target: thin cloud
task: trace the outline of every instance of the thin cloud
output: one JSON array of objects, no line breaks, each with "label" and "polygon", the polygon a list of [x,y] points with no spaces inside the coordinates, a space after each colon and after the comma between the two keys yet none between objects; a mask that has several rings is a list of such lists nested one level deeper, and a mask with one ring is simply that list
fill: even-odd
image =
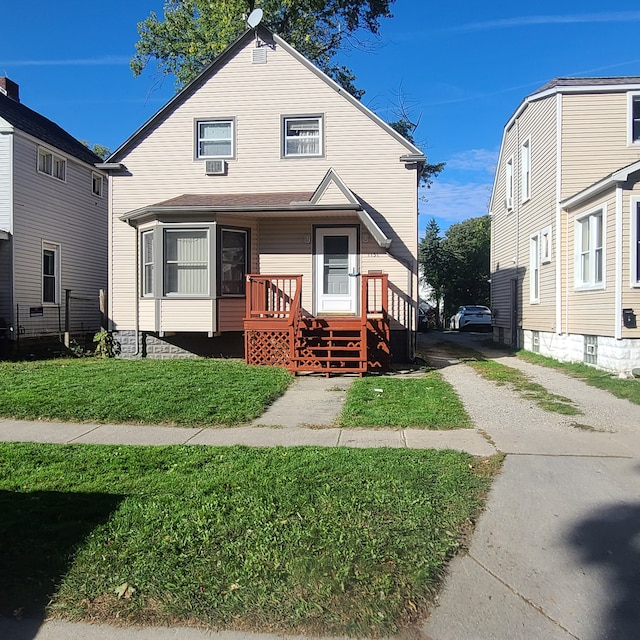
[{"label": "thin cloud", "polygon": [[422,217],[420,226],[423,227],[429,219],[433,217],[437,219],[444,220],[451,224],[487,214],[489,201],[493,184],[488,182],[473,182],[461,183],[436,180],[429,189],[424,188],[420,189],[420,197],[426,199],[426,203],[421,199],[419,206],[419,212]]},{"label": "thin cloud", "polygon": [[457,170],[483,172],[493,174],[498,158],[498,152],[485,149],[470,149],[453,155],[453,156],[446,161],[446,166],[447,170],[453,169]]},{"label": "thin cloud", "polygon": [[542,25],[563,24],[596,23],[629,22],[640,22],[640,12],[636,11],[622,12],[599,13],[589,14],[525,16],[458,25],[446,30],[449,31],[466,32],[513,28]]},{"label": "thin cloud", "polygon": [[100,58],[88,58],[60,60],[52,59],[28,60],[0,61],[0,67],[16,67],[39,66],[116,66],[129,63],[131,57],[115,56],[107,56]]}]

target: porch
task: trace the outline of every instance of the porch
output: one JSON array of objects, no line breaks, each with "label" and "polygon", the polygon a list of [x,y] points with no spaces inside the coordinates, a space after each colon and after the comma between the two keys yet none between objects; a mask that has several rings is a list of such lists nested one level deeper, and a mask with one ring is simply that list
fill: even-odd
[{"label": "porch", "polygon": [[390,341],[388,309],[388,274],[362,274],[358,315],[333,315],[313,316],[302,308],[302,275],[277,275],[249,274],[246,280],[246,314],[244,320],[245,359],[248,364],[287,367],[292,373],[313,372],[326,374],[357,373],[361,375],[367,372],[388,370],[390,359]]}]

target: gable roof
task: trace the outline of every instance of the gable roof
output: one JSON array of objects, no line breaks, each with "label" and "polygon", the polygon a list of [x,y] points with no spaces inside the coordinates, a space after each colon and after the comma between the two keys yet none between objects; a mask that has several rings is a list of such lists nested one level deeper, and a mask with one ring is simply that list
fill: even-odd
[{"label": "gable roof", "polygon": [[102,159],[58,125],[40,114],[0,92],[0,116],[17,129],[32,136],[45,143],[65,153],[91,165],[101,162]]},{"label": "gable roof", "polygon": [[618,77],[558,77],[552,80],[534,92],[532,95],[545,92],[551,89],[572,88],[579,87],[584,89],[588,88],[619,87],[619,85],[640,85],[640,76],[620,76]]},{"label": "gable roof", "polygon": [[111,155],[105,163],[118,163],[137,142],[145,137],[155,127],[185,102],[200,88],[207,82],[239,51],[256,37],[271,45],[277,45],[286,51],[335,91],[342,96],[399,142],[406,147],[409,153],[402,157],[403,162],[424,162],[426,158],[419,148],[410,142],[334,81],[285,41],[262,25],[258,25],[255,30],[249,29],[221,53],[193,80],[189,83],[135,132],[119,147]]}]

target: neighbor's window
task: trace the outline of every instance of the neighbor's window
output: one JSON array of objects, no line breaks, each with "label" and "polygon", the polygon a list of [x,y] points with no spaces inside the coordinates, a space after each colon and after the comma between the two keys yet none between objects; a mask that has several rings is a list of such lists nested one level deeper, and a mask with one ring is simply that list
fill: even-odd
[{"label": "neighbor's window", "polygon": [[222,295],[244,295],[247,267],[248,245],[248,234],[247,230],[222,229],[220,239],[220,291]]},{"label": "neighbor's window", "polygon": [[66,179],[66,160],[63,158],[43,148],[39,147],[38,150],[38,160],[37,164],[39,172],[49,175],[63,181]]},{"label": "neighbor's window", "polygon": [[521,150],[521,202],[524,202],[530,198],[531,163],[531,156],[530,141],[528,140],[523,143]]},{"label": "neighbor's window", "polygon": [[506,163],[505,180],[505,204],[507,209],[511,210],[513,206],[513,158],[509,158]]},{"label": "neighbor's window", "polygon": [[153,284],[154,276],[154,255],[153,248],[154,230],[146,231],[141,233],[142,279],[142,292],[143,296],[153,296],[154,290]]},{"label": "neighbor's window", "polygon": [[287,117],[283,118],[283,155],[286,157],[298,157],[321,156],[323,152],[322,145],[322,116],[311,116],[309,117]]},{"label": "neighbor's window", "polygon": [[196,156],[199,158],[234,158],[233,129],[233,119],[226,119],[224,120],[201,121],[197,122],[197,149]]},{"label": "neighbor's window", "polygon": [[92,172],[92,192],[95,196],[102,197],[103,195],[103,178],[99,173]]},{"label": "neighbor's window", "polygon": [[530,302],[535,303],[539,302],[540,298],[540,234],[536,234],[530,238]]},{"label": "neighbor's window", "polygon": [[640,144],[640,94],[629,94],[629,144]]},{"label": "neighbor's window", "polygon": [[600,287],[603,283],[604,260],[603,249],[603,209],[599,209],[583,217],[576,221],[576,286],[581,287]]},{"label": "neighbor's window", "polygon": [[48,243],[43,243],[42,247],[42,299],[43,303],[57,304],[60,300],[60,245]]},{"label": "neighbor's window", "polygon": [[552,248],[552,235],[551,226],[543,228],[540,234],[540,260],[542,264],[551,262]]},{"label": "neighbor's window", "polygon": [[164,295],[209,295],[209,268],[208,260],[209,252],[208,231],[204,229],[170,229],[164,229]]},{"label": "neighbor's window", "polygon": [[635,206],[631,206],[632,216],[632,241],[631,254],[632,258],[631,269],[631,283],[636,286],[640,284],[640,200],[635,200]]}]

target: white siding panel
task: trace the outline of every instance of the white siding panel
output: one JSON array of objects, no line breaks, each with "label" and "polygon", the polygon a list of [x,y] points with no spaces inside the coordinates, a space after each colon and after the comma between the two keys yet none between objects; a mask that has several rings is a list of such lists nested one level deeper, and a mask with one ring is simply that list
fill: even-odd
[{"label": "white siding panel", "polygon": [[9,133],[4,133],[0,132],[0,230],[12,231],[12,211],[11,207],[12,197],[12,186],[11,182],[12,178],[11,154],[13,135]]},{"label": "white siding panel", "polygon": [[138,312],[139,314],[139,330],[144,331],[152,332],[156,331],[156,300],[154,299],[143,298],[139,302]]}]

